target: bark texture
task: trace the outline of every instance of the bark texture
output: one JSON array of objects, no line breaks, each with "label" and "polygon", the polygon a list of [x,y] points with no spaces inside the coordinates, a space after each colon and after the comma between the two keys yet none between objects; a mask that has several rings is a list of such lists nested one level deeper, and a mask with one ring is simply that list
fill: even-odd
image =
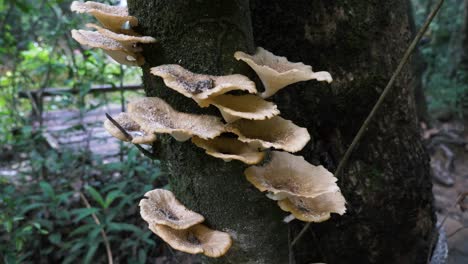
[{"label": "bark texture", "polygon": [[[232,235],[234,243],[227,256],[214,260],[205,259],[204,262],[215,263],[255,263],[282,264],[287,263],[288,251],[288,228],[281,220],[286,214],[247,182],[243,174],[246,166],[237,161],[227,162],[209,156],[189,142],[180,143],[168,137],[162,137],[163,141],[159,150],[164,167],[169,174],[170,185],[177,197],[189,208],[204,215],[208,225],[219,230],[227,231]],[[254,48],[250,21],[249,0],[200,0],[196,1],[176,0],[153,0],[151,1],[128,1],[130,13],[138,18],[140,25],[137,32],[154,37],[160,42],[144,48],[144,54],[147,63],[143,67],[143,77],[145,89],[148,96],[157,96],[164,99],[180,111],[196,113],[209,113],[219,115],[213,108],[201,109],[191,100],[165,87],[162,81],[149,73],[149,68],[162,64],[179,64],[193,72],[217,75],[246,72],[247,67],[233,58],[234,52],[238,50],[252,52]]]},{"label": "bark texture", "polygon": [[[322,164],[333,171],[391,76],[409,43],[411,36],[408,18],[406,0],[391,1],[375,0],[302,0],[292,1],[270,0],[252,0],[251,4],[253,28],[255,43],[277,54],[312,65],[315,70],[329,70],[335,81],[329,86],[312,82],[297,84],[281,91],[275,96],[283,115],[295,121],[300,117],[299,125],[305,125],[314,138],[302,152],[308,161]],[[327,262],[332,263],[425,263],[434,226],[431,185],[427,155],[419,139],[411,84],[411,67],[407,67],[398,79],[394,90],[359,144],[339,179],[339,184],[347,201],[348,213],[342,217],[334,217],[325,223],[313,224],[311,229],[295,248],[297,263]],[[297,232],[304,224],[295,221],[292,228]]]}]

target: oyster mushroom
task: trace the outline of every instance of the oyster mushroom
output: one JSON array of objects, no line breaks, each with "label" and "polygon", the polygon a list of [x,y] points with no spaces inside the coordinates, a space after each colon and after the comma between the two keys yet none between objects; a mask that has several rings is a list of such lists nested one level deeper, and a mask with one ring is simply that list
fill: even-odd
[{"label": "oyster mushroom", "polygon": [[340,191],[336,183],[337,179],[327,170],[322,166],[315,166],[309,163],[301,156],[296,156],[286,152],[272,151],[271,153],[272,159],[264,166],[252,166],[246,169],[244,173],[248,181],[254,185],[258,189],[262,192],[268,191],[271,195],[271,197],[280,200],[290,196],[299,196],[309,198],[313,198],[326,193]]},{"label": "oyster mushroom", "polygon": [[156,135],[151,133],[149,134],[144,132],[138,124],[133,120],[130,117],[127,113],[120,113],[115,117],[115,121],[133,138],[129,138],[109,120],[104,121],[104,128],[113,136],[123,141],[130,141],[135,144],[149,144],[156,141]]},{"label": "oyster mushroom", "polygon": [[149,226],[150,230],[160,237],[173,248],[177,250],[192,254],[197,254],[202,253],[209,257],[215,258],[223,256],[228,251],[232,244],[231,238],[229,234],[224,232],[213,230],[201,224],[198,224],[187,229],[181,230],[176,230],[164,225],[150,224]]},{"label": "oyster mushroom", "polygon": [[144,194],[147,199],[142,199],[139,204],[141,217],[152,226],[156,224],[168,226],[173,229],[186,229],[204,221],[204,216],[189,210],[177,200],[172,192],[162,189],[155,189]]},{"label": "oyster mushroom", "polygon": [[91,1],[83,2],[73,1],[70,8],[73,11],[79,13],[87,13],[92,15],[106,28],[114,32],[119,33],[123,33],[132,34],[133,32],[128,27],[133,27],[138,25],[138,21],[136,17],[129,16],[128,12],[128,8],[125,6],[112,6],[104,4]]},{"label": "oyster mushroom", "polygon": [[85,30],[71,30],[72,37],[81,44],[96,48],[101,48],[107,54],[119,63],[131,66],[138,66],[144,64],[144,58],[139,54],[129,50],[123,45],[115,40],[110,38],[103,35],[98,32],[89,31]]},{"label": "oyster mushroom", "polygon": [[205,100],[228,92],[234,90],[246,91],[250,93],[257,93],[254,82],[253,82],[245,76],[238,74],[222,76],[217,76],[193,73],[176,64],[172,64],[168,65],[162,65],[151,68],[151,73],[164,79],[166,86],[194,100],[201,106],[207,106],[208,104]]},{"label": "oyster mushroom", "polygon": [[247,143],[242,142],[234,138],[222,137],[223,136],[212,139],[206,140],[197,137],[193,137],[192,142],[197,146],[206,150],[206,154],[218,158],[222,159],[227,162],[233,160],[238,160],[244,163],[249,164],[256,164],[260,162],[264,157],[264,153],[259,151],[255,148],[251,146]]},{"label": "oyster mushroom", "polygon": [[290,121],[277,116],[273,117],[273,118],[265,120],[247,120],[243,119],[227,124],[225,128],[227,132],[233,133],[237,135],[239,140],[261,148],[269,148],[282,149],[289,152],[296,152],[301,150],[307,143],[310,139],[310,136],[306,128],[299,127]]},{"label": "oyster mushroom", "polygon": [[302,81],[312,80],[332,82],[331,74],[325,71],[313,72],[311,66],[300,63],[295,63],[288,61],[286,57],[277,56],[270,52],[258,46],[256,53],[253,56],[240,51],[235,52],[234,56],[237,60],[241,60],[247,63],[257,74],[263,83],[265,90],[260,97],[267,98],[271,96],[281,89],[291,84]]},{"label": "oyster mushroom", "polygon": [[189,139],[193,136],[197,136],[204,139],[210,139],[219,136],[224,130],[224,125],[220,120],[220,118],[214,116],[189,114],[176,111],[168,104],[163,100],[157,97],[143,97],[133,101],[128,104],[128,113],[133,120],[141,126],[142,130],[148,133],[167,133],[179,141],[185,141]]},{"label": "oyster mushroom", "polygon": [[346,211],[345,205],[346,201],[340,191],[336,191],[325,193],[313,198],[309,198],[296,196],[292,196],[282,200],[278,201],[278,204],[283,211],[291,212],[293,217],[286,217],[286,221],[290,221],[295,218],[307,222],[322,222],[327,220],[331,217],[331,213],[336,213],[342,216]]},{"label": "oyster mushroom", "polygon": [[216,106],[220,111],[225,121],[229,123],[233,122],[239,119],[262,120],[270,118],[279,114],[280,113],[277,107],[274,103],[263,100],[262,98],[255,95],[242,95],[238,96],[225,94],[209,99],[209,104]]}]

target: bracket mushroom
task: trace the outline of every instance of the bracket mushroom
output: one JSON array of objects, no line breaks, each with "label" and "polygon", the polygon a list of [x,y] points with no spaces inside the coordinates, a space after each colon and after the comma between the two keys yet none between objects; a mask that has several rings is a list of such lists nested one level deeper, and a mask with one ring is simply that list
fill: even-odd
[{"label": "bracket mushroom", "polygon": [[[149,134],[144,132],[141,128],[135,121],[131,119],[128,113],[119,113],[115,118],[115,120],[128,134],[132,136],[131,142],[134,144],[150,144],[156,140],[156,135],[151,133]],[[130,139],[115,126],[109,119],[104,122],[104,128],[113,136],[120,140],[125,141],[130,141]]]},{"label": "bracket mushroom", "polygon": [[264,100],[260,97],[253,95],[248,94],[246,95],[235,95],[223,94],[207,100],[211,104],[218,108],[226,122],[231,123],[239,119],[260,120],[268,119],[279,114],[281,112],[278,109],[276,104]]},{"label": "bracket mushroom", "polygon": [[203,216],[199,214],[189,210],[177,200],[172,192],[162,189],[155,189],[144,194],[147,199],[142,199],[139,204],[141,217],[151,225],[157,224],[160,225],[165,225],[173,229],[186,229],[202,222],[205,220]]},{"label": "bracket mushroom", "polygon": [[133,52],[141,52],[142,48],[136,45],[139,43],[143,43],[147,44],[151,43],[155,43],[157,41],[153,37],[147,36],[129,35],[117,33],[92,23],[88,23],[85,27],[97,29],[95,30],[103,36],[114,40],[118,42],[127,50]]},{"label": "bracket mushroom", "polygon": [[187,253],[194,254],[202,253],[208,257],[217,258],[223,256],[228,251],[232,244],[231,238],[229,234],[224,232],[213,230],[201,224],[195,225],[187,229],[181,230],[176,230],[164,225],[156,225],[149,225],[150,230],[160,237],[173,248]]},{"label": "bracket mushroom", "polygon": [[322,222],[327,220],[331,217],[331,213],[335,213],[342,215],[347,211],[345,206],[346,202],[340,191],[335,191],[322,194],[313,198],[309,198],[297,196],[292,196],[278,201],[278,204],[283,211],[291,212],[293,217],[289,216],[284,219],[288,222],[295,218],[307,222]]},{"label": "bracket mushroom", "polygon": [[71,30],[72,36],[77,42],[83,45],[86,45],[91,47],[103,49],[103,51],[119,63],[126,65],[133,66],[138,66],[144,64],[144,58],[139,54],[129,50],[123,45],[117,41],[111,38],[105,36],[98,32],[83,30]]},{"label": "bracket mushroom", "polygon": [[128,12],[128,8],[124,6],[112,6],[96,2],[90,1],[85,2],[73,1],[70,8],[73,11],[79,13],[88,13],[92,15],[106,28],[114,32],[121,33],[132,34],[133,32],[126,26],[132,27],[137,26],[138,22],[137,18],[129,15]]},{"label": "bracket mushroom", "polygon": [[268,191],[271,197],[276,200],[280,200],[290,196],[299,196],[309,198],[313,198],[326,193],[340,191],[336,183],[337,179],[327,170],[322,166],[315,166],[309,163],[301,156],[296,156],[285,152],[271,151],[271,160],[264,166],[252,166],[246,169],[244,173],[248,181],[254,185],[258,189],[262,192]]},{"label": "bracket mushroom", "polygon": [[223,136],[212,139],[206,140],[196,137],[192,137],[192,142],[197,146],[206,150],[206,154],[218,158],[222,159],[227,162],[233,160],[238,160],[246,164],[256,164],[262,161],[264,157],[264,152],[259,152],[258,150],[247,143],[242,142],[234,138],[222,137]]},{"label": "bracket mushroom", "polygon": [[325,81],[329,83],[332,82],[331,74],[325,71],[315,72],[312,71],[312,67],[299,62],[297,63],[290,62],[286,57],[277,56],[270,52],[260,47],[258,47],[254,55],[250,55],[240,51],[235,52],[234,56],[237,60],[241,60],[247,63],[257,74],[263,83],[265,90],[260,97],[267,98],[271,96],[281,89],[289,85],[297,82],[310,80],[314,79],[318,81]]},{"label": "bracket mushroom", "polygon": [[180,93],[185,96],[194,100],[202,107],[208,106],[206,99],[215,97],[233,90],[247,91],[249,93],[256,93],[255,83],[245,76],[238,74],[219,76],[200,74],[194,73],[185,69],[179,65],[173,64],[168,64],[151,68],[151,73],[162,78],[166,86]]},{"label": "bracket mushroom", "polygon": [[226,131],[238,135],[239,140],[264,149],[272,147],[276,149],[282,149],[289,152],[296,152],[301,150],[307,143],[310,139],[310,136],[306,128],[299,127],[290,121],[277,116],[274,117],[266,120],[251,120],[241,119],[226,125]]},{"label": "bracket mushroom", "polygon": [[197,136],[204,139],[209,139],[217,137],[224,132],[224,125],[218,117],[207,115],[198,115],[179,112],[175,110],[163,100],[157,97],[144,97],[132,101],[128,105],[128,113],[133,120],[141,126],[142,130],[148,133],[167,133],[179,141],[185,141],[189,139],[193,136]]}]

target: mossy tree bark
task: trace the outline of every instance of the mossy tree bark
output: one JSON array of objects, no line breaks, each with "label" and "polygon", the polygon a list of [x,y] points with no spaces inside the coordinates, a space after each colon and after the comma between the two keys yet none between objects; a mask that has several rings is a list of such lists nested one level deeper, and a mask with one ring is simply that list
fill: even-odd
[{"label": "mossy tree bark", "polygon": [[[252,0],[252,20],[255,43],[277,54],[287,56],[294,61],[300,61],[313,66],[315,70],[329,70],[335,79],[331,86],[310,82],[298,84],[277,94],[275,100],[280,103],[282,114],[293,120],[301,119],[299,124],[306,125],[313,139],[302,153],[310,162],[323,164],[333,171],[391,76],[411,39],[407,10],[407,0],[390,1],[376,0],[300,0],[294,1],[268,0]],[[411,83],[412,67],[408,66],[399,77],[394,91],[388,98],[344,169],[338,183],[347,199],[348,213],[342,217],[334,217],[325,223],[315,224],[295,249],[297,263],[325,262],[330,263],[425,263],[435,222],[432,205],[431,183],[428,168],[428,157],[419,139]],[[304,225],[299,222],[293,222],[296,232]]]},{"label": "mossy tree bark", "polygon": [[[214,260],[204,260],[210,263],[254,263],[283,264],[288,262],[288,228],[282,221],[285,214],[272,201],[267,199],[246,181],[242,171],[247,167],[238,161],[226,162],[207,155],[200,149],[189,142],[178,142],[168,137],[161,137],[163,141],[159,150],[164,167],[169,174],[170,185],[177,197],[189,208],[204,215],[210,227],[229,232],[235,241],[227,256]],[[234,51],[240,50],[252,52],[254,48],[250,21],[249,0],[200,0],[196,1],[178,0],[149,0],[147,1],[128,1],[129,12],[138,18],[140,25],[137,31],[156,38],[158,43],[144,49],[144,55],[147,63],[143,67],[143,77],[145,89],[148,96],[157,96],[165,100],[180,111],[195,113],[207,113],[219,115],[215,109],[201,109],[191,100],[165,87],[162,81],[149,73],[149,68],[162,64],[178,64],[194,72],[216,75],[239,73],[246,73],[247,67],[233,58]]]},{"label": "mossy tree bark", "polygon": [[[214,109],[200,109],[190,100],[165,87],[160,79],[150,75],[149,68],[161,64],[176,63],[198,73],[218,74],[243,73],[252,74],[244,64],[236,62],[232,56],[237,49],[252,53],[254,44],[291,59],[313,65],[315,70],[330,70],[335,80],[332,86],[315,82],[299,83],[279,92],[274,98],[285,118],[292,120],[298,125],[307,127],[313,138],[301,153],[310,162],[323,165],[333,171],[395,68],[410,38],[406,1],[348,0],[329,1],[325,0],[251,0],[237,0],[200,0],[196,1],[170,0],[128,1],[129,11],[140,20],[139,32],[157,38],[159,43],[143,48],[147,63],[143,67],[145,89],[148,96],[160,96],[179,111],[218,114]],[[313,224],[311,229],[294,249],[297,263],[323,262],[330,263],[423,263],[427,255],[434,223],[430,177],[428,171],[428,159],[419,140],[416,123],[413,92],[409,84],[411,73],[409,67],[398,80],[396,89],[370,128],[339,179],[339,184],[348,202],[348,213],[320,224]],[[273,201],[267,199],[247,182],[243,174],[245,166],[238,162],[226,163],[206,155],[189,142],[179,143],[168,137],[161,137],[163,141],[158,151],[169,175],[172,188],[180,200],[190,208],[203,214],[209,226],[233,233],[234,245],[227,256],[212,262],[225,263],[287,263],[287,226],[280,222],[285,213],[281,212]],[[304,223],[293,221],[291,230],[297,233]]]}]

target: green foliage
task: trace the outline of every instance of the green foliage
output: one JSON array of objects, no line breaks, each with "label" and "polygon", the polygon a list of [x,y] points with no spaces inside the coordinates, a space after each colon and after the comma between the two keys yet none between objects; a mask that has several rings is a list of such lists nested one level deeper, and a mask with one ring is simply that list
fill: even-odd
[{"label": "green foliage", "polygon": [[[78,97],[67,94],[51,98],[47,103],[44,110],[68,107],[76,107],[84,111],[89,110],[93,106],[86,103],[87,99],[94,99],[88,92],[93,85],[102,84],[139,83],[140,69],[121,66],[109,59],[102,51],[94,49],[85,49],[71,38],[70,30],[74,28],[84,28],[84,23],[93,21],[90,16],[73,14],[69,9],[72,0],[36,1],[14,0],[2,0],[0,4],[0,64],[0,144],[10,143],[13,139],[13,130],[29,123],[28,116],[33,109],[30,100],[18,98],[18,93],[39,90],[47,87],[66,88],[73,88],[79,91]],[[109,100],[118,100],[115,95]]]},{"label": "green foliage", "polygon": [[[460,55],[461,34],[461,30],[464,17],[463,12],[463,0],[447,0],[426,34],[425,38],[427,43],[420,44],[420,50],[426,63],[426,70],[423,77],[424,88],[428,99],[429,110],[433,111],[448,110],[458,114],[461,118],[468,108],[468,72],[458,68],[458,59]],[[427,0],[412,0],[415,7],[415,18],[418,26],[421,26],[432,7]]]},{"label": "green foliage", "polygon": [[[31,161],[31,170],[23,171],[21,175],[16,177],[0,177],[0,219],[2,231],[0,237],[0,254],[4,263],[97,263],[106,261],[105,246],[101,230],[107,235],[115,259],[123,263],[145,263],[147,258],[154,257],[153,249],[157,246],[156,237],[147,228],[146,223],[139,218],[138,203],[145,191],[164,186],[157,163],[142,156],[136,148],[131,148],[123,162],[116,160],[109,162],[96,157],[90,158],[88,153],[81,154],[66,152],[58,153],[52,150],[41,149],[40,140],[32,137],[36,147],[24,158]],[[48,174],[31,179],[31,175],[38,174],[46,166]],[[81,192],[90,204],[89,209],[80,197]],[[27,145],[17,145],[17,150],[27,150]],[[99,219],[100,225],[96,224],[93,214]]]},{"label": "green foliage", "polygon": [[[0,263],[106,263],[106,251],[102,231],[107,235],[115,262],[124,263],[145,263],[147,259],[155,256],[156,238],[148,229],[146,223],[139,218],[138,201],[147,190],[165,186],[165,181],[159,170],[159,164],[141,155],[136,148],[122,149],[123,159],[94,157],[87,151],[79,152],[68,150],[55,151],[47,146],[40,127],[31,123],[30,114],[34,107],[29,99],[19,98],[19,93],[34,91],[48,87],[61,88],[73,88],[78,94],[66,93],[46,99],[43,111],[63,108],[79,109],[82,114],[103,104],[123,99],[117,95],[106,95],[94,96],[89,93],[91,86],[99,84],[117,85],[131,83],[139,83],[140,69],[121,66],[115,63],[99,50],[83,48],[71,38],[70,30],[74,28],[84,28],[84,24],[93,20],[90,16],[73,14],[69,9],[72,0],[33,1],[21,0],[0,0],[0,105],[0,156],[4,146],[13,149],[12,157],[0,160]],[[1,175],[1,169],[6,163],[15,165],[16,175]],[[81,197],[80,192],[90,202],[89,208]],[[100,220],[100,224],[96,224],[95,217]],[[79,125],[71,129],[82,129]]]}]

